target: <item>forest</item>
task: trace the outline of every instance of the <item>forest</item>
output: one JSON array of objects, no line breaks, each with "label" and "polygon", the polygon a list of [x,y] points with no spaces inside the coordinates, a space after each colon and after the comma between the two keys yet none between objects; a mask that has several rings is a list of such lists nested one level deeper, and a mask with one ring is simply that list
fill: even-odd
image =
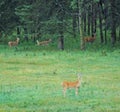
[{"label": "forest", "polygon": [[0,112],[120,112],[120,42],[120,0],[0,0]]},{"label": "forest", "polygon": [[[15,40],[17,37],[20,38],[20,43],[29,42],[27,41],[31,42],[36,43],[36,40],[42,41],[51,39],[53,43],[56,43],[59,49],[64,49],[65,39],[70,45],[73,42],[69,41],[72,37],[72,41],[79,41],[78,46],[80,46],[80,49],[86,49],[86,43],[93,43],[96,39],[99,44],[105,44],[105,45],[109,44],[113,47],[115,44],[119,45],[120,41],[120,24],[119,20],[120,16],[120,1],[118,0],[69,0],[19,0],[21,1],[15,0],[5,0],[3,1],[1,0],[0,5],[0,38],[0,42],[4,43],[9,41],[10,40]],[[94,37],[95,34],[95,38],[91,38]]]}]

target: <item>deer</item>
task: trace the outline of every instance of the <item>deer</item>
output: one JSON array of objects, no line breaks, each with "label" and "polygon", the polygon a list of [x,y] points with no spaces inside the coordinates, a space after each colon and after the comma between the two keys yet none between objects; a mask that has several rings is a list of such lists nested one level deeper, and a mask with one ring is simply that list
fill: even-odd
[{"label": "deer", "polygon": [[38,40],[36,41],[38,46],[42,45],[45,46],[43,45],[47,45],[53,40],[50,39],[48,40],[39,42]]},{"label": "deer", "polygon": [[18,38],[17,37],[16,41],[9,41],[8,43],[9,47],[16,46],[18,45],[20,39]]},{"label": "deer", "polygon": [[61,84],[63,88],[63,92],[64,98],[66,95],[66,93],[67,89],[72,88],[76,89],[75,90],[75,94],[78,95],[78,90],[81,85],[81,74],[78,74],[78,80],[77,80],[73,82],[67,81],[63,81]]},{"label": "deer", "polygon": [[94,35],[93,33],[91,37],[86,37],[85,36],[84,41],[87,42],[93,43],[94,42],[96,38],[96,34],[94,32]]}]

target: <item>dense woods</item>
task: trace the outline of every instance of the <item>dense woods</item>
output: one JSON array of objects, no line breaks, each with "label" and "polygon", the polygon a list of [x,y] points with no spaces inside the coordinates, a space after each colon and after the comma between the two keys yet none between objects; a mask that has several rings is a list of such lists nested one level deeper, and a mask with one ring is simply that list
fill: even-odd
[{"label": "dense woods", "polygon": [[93,43],[95,39],[90,39],[94,36],[92,35],[97,35],[96,38],[99,42],[99,44],[103,44],[107,45],[109,42],[113,47],[116,43],[120,43],[120,20],[119,22],[120,16],[120,1],[118,0],[18,0],[0,0],[0,42],[5,42],[11,39],[16,39],[18,36],[22,42],[26,41],[26,42],[30,41],[36,44],[36,40],[40,40],[39,41],[51,39],[56,42],[57,42],[58,46],[58,48],[63,50],[64,48],[64,38],[66,34],[68,39],[69,38],[73,37],[75,39],[79,39],[80,41],[80,47],[81,49],[85,49],[85,37],[89,37],[91,38],[86,41]]}]

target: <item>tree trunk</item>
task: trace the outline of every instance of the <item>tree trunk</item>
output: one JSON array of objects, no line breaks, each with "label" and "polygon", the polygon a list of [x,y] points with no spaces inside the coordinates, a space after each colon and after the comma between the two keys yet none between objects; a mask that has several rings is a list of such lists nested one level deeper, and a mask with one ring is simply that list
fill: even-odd
[{"label": "tree trunk", "polygon": [[87,17],[86,8],[87,10],[86,3],[88,1],[84,0],[83,3],[83,7],[82,5],[83,9],[82,16],[83,21],[82,19],[83,23],[83,24],[84,34],[88,33],[87,32]]},{"label": "tree trunk", "polygon": [[91,7],[89,4],[88,11],[88,18],[87,16],[88,22],[88,35],[90,35],[90,29],[91,31],[90,27],[91,23],[90,25],[91,17],[90,11]]},{"label": "tree trunk", "polygon": [[100,31],[100,35],[101,43],[104,43],[103,35],[103,31],[102,28],[103,30],[102,19],[102,15],[101,6],[99,4],[99,23]]},{"label": "tree trunk", "polygon": [[95,18],[94,22],[95,20],[94,26],[95,24],[94,29],[94,33],[96,33],[97,29],[97,11],[98,7],[97,3],[95,3],[94,14],[94,20]]},{"label": "tree trunk", "polygon": [[25,31],[24,40],[26,40],[28,43],[28,32],[26,27],[24,27],[24,33]]},{"label": "tree trunk", "polygon": [[82,16],[81,5],[81,0],[78,0],[78,5],[79,15],[78,13],[79,17],[79,23],[80,35],[81,45],[80,43],[81,49],[82,50],[86,49],[85,48],[84,38],[83,31],[83,26],[82,19],[81,14]]},{"label": "tree trunk", "polygon": [[58,39],[58,47],[60,50],[64,50],[64,41],[63,28],[63,19],[61,24],[60,22],[59,29],[59,35],[60,35]]},{"label": "tree trunk", "polygon": [[116,26],[115,13],[115,0],[110,0],[111,10],[111,42],[113,47],[116,41]]},{"label": "tree trunk", "polygon": [[93,0],[92,1],[92,13],[91,18],[92,16],[91,23],[91,34],[95,33],[94,32],[94,4]]},{"label": "tree trunk", "polygon": [[[107,19],[108,11],[108,7],[109,5],[107,1],[104,1],[104,8],[105,6],[104,13],[105,25],[105,44],[107,44]],[[103,8],[101,9],[103,10]],[[102,6],[102,3],[101,4]],[[104,11],[102,11],[102,12],[103,12]]]},{"label": "tree trunk", "polygon": [[86,11],[83,16],[84,24],[84,32],[86,35],[86,24],[87,26],[86,19]]},{"label": "tree trunk", "polygon": [[[59,35],[58,40],[58,47],[60,50],[64,50],[64,34],[63,36],[64,28],[64,23],[63,22],[65,13],[63,9],[61,8],[63,7],[60,7],[58,15],[58,31]],[[63,1],[58,1],[61,2],[61,5]]]},{"label": "tree trunk", "polygon": [[105,36],[104,34],[105,38],[105,44],[107,44],[107,26],[106,21],[107,23],[107,17],[105,13]]},{"label": "tree trunk", "polygon": [[64,50],[64,39],[62,33],[61,35],[58,39],[58,47],[60,50]]},{"label": "tree trunk", "polygon": [[[73,34],[75,39],[76,35],[76,30],[77,22],[76,24],[77,19],[76,21],[76,15],[73,15]],[[76,11],[75,10],[75,12],[76,12]]]},{"label": "tree trunk", "polygon": [[118,41],[120,41],[120,24],[119,26],[119,32],[118,37]]},{"label": "tree trunk", "polygon": [[107,44],[107,29],[105,27],[105,44]]},{"label": "tree trunk", "polygon": [[19,39],[20,37],[20,27],[17,27],[17,35]]}]

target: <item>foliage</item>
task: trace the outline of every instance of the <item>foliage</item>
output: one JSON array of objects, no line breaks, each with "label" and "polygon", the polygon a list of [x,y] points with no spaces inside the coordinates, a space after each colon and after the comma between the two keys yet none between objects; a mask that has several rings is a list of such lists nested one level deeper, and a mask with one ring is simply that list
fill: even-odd
[{"label": "foliage", "polygon": [[[24,34],[22,34],[23,39],[28,35],[29,35],[28,39],[33,38],[34,38],[34,40],[43,38],[47,34],[51,37],[53,36],[51,35],[56,35],[56,38],[59,38],[60,34],[60,32],[63,32],[63,37],[65,37],[66,36],[69,30],[69,34],[68,38],[72,36],[78,35],[79,30],[79,26],[78,17],[79,17],[78,0],[50,0],[34,0],[36,1],[30,0],[19,0],[21,1],[15,0],[6,0],[2,1],[2,0],[0,2],[0,19],[0,33],[2,32],[8,35],[7,38],[4,38],[5,40],[11,36],[11,32],[16,32],[16,27],[17,29],[19,25],[22,31],[25,27],[27,31],[24,31]],[[102,10],[102,20],[101,24],[103,24],[103,30],[102,30],[104,33],[104,30],[108,30],[108,32],[111,32],[111,42],[113,40],[112,39],[116,38],[115,41],[118,40],[118,37],[112,34],[115,33],[114,29],[117,30],[120,26],[119,17],[120,19],[120,12],[119,7],[120,3],[119,0],[112,1],[112,0],[105,1],[101,0],[79,0],[81,5],[80,10],[82,14],[82,18],[81,22],[87,26],[88,22],[84,23],[85,19],[89,19],[85,21],[91,20],[90,21],[92,25],[92,20],[96,17],[97,30],[99,30],[99,25],[98,23],[99,19],[98,15],[99,9],[99,4]],[[93,7],[96,12],[93,11],[92,6]],[[114,2],[114,6],[113,7],[112,2]],[[87,33],[85,32],[83,30],[83,33]],[[110,37],[107,37],[107,39],[110,38]],[[115,25],[111,25],[115,23]],[[88,34],[86,35],[90,35],[92,34]]]},{"label": "foliage", "polygon": [[12,0],[6,0],[2,1],[2,0],[0,2],[0,11],[1,9],[0,14],[0,19],[1,17],[0,22],[0,32],[3,31],[5,32],[6,30],[9,31],[13,30],[13,28],[17,25],[18,21],[18,17],[16,16],[14,11],[16,6],[17,6],[17,2],[14,0],[10,1]]}]

